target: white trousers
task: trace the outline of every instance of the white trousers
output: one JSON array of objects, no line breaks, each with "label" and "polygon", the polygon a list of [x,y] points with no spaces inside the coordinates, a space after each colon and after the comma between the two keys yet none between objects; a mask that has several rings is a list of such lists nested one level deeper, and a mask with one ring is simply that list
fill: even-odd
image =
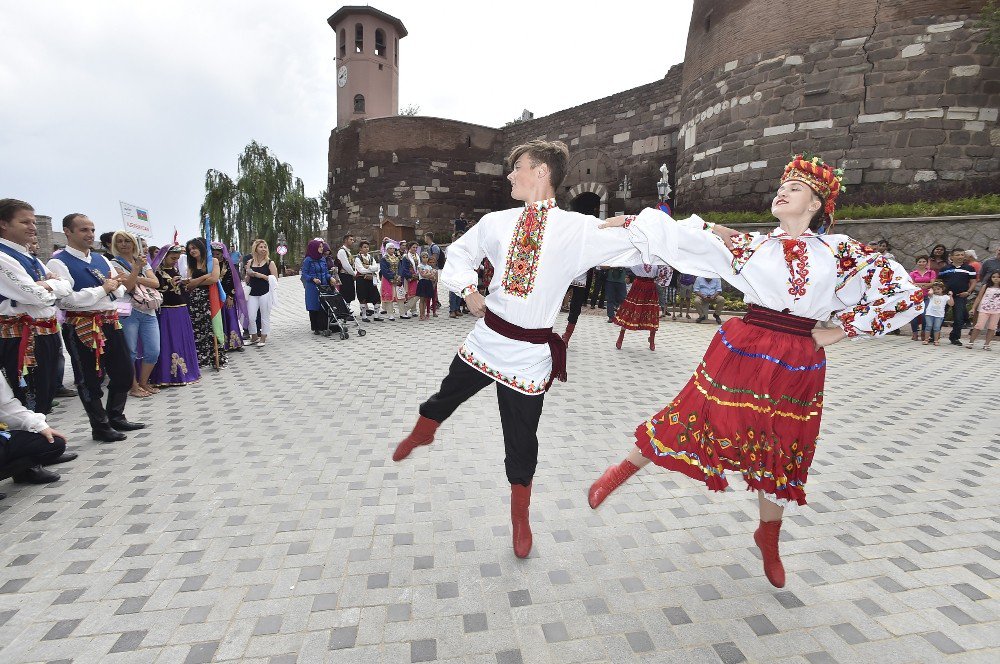
[{"label": "white trousers", "polygon": [[269,295],[259,296],[248,296],[247,299],[249,323],[249,330],[251,335],[258,335],[256,319],[259,310],[261,317],[261,326],[260,333],[264,335],[270,335],[270,329],[271,299]]}]

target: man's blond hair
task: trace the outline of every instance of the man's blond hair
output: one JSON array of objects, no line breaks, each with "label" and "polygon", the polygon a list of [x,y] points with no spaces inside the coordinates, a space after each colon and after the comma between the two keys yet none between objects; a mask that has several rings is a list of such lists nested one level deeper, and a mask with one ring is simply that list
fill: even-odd
[{"label": "man's blond hair", "polygon": [[513,148],[507,160],[508,167],[511,168],[520,157],[527,155],[533,168],[543,163],[549,167],[550,181],[553,189],[559,188],[565,178],[569,157],[569,150],[566,144],[561,141],[546,141],[539,138]]}]

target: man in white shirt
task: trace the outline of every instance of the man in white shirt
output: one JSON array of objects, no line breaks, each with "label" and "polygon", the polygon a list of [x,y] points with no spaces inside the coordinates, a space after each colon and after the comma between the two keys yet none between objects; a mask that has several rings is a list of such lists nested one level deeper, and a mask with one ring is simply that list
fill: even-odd
[{"label": "man in white shirt", "polygon": [[354,244],[354,239],[352,235],[348,234],[343,237],[342,245],[337,253],[336,260],[336,264],[341,285],[339,291],[343,297],[349,308],[356,297],[356,287],[355,282],[356,274],[354,264],[354,259],[350,247]]},{"label": "man in white shirt", "polygon": [[57,299],[72,292],[70,285],[52,274],[27,249],[37,238],[36,220],[33,207],[28,203],[14,199],[2,199],[0,203],[0,362],[13,393],[27,408],[43,414],[49,414],[57,388],[61,385],[60,359],[63,355],[57,320]]},{"label": "man in white shirt", "polygon": [[[632,265],[642,262],[640,253],[632,243],[629,233],[601,231],[598,218],[558,209],[554,192],[564,179],[569,153],[564,143],[537,140],[518,147],[510,154],[512,197],[525,203],[524,207],[488,214],[450,247],[440,281],[448,290],[460,294],[479,321],[461,346],[438,392],[420,406],[420,416],[414,430],[395,448],[394,461],[405,459],[416,446],[432,443],[437,427],[468,399],[495,381],[506,452],[505,469],[511,488],[511,512],[514,554],[522,558],[530,553],[532,538],[528,517],[532,480],[537,463],[538,446],[537,431],[545,393],[555,378],[566,381],[564,341],[551,329],[571,281],[595,265]],[[485,298],[478,290],[476,270],[487,257],[496,268]]]},{"label": "man in white shirt", "polygon": [[[123,411],[134,379],[134,369],[119,321],[115,300],[125,296],[126,290],[112,274],[111,268],[104,257],[91,251],[94,235],[94,223],[83,214],[73,213],[63,218],[63,230],[67,237],[67,247],[48,262],[48,269],[57,276],[69,282],[73,292],[61,298],[59,305],[66,315],[67,335],[71,342],[67,351],[76,354],[83,381],[78,386],[81,400],[90,420],[93,438],[101,442],[114,442],[127,438],[123,432],[145,428],[143,424],[127,421]],[[102,404],[102,382],[104,372],[109,376],[107,405]]]},{"label": "man in white shirt", "polygon": [[[65,455],[66,440],[63,434],[49,427],[43,414],[28,410],[15,396],[5,381],[0,381],[0,446],[0,478],[12,477],[16,483],[41,484],[58,481],[61,476],[41,466],[62,462]],[[0,493],[1,500],[6,494]]]}]

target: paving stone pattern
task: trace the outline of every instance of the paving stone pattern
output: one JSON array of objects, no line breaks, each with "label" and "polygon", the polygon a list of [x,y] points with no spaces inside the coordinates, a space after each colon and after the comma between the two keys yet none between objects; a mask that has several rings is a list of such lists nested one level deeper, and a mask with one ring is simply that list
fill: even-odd
[{"label": "paving stone pattern", "polygon": [[484,390],[441,427],[437,442],[396,465],[388,455],[414,421],[418,403],[435,390],[472,318],[372,323],[367,337],[342,341],[310,335],[297,279],[282,280],[271,340],[266,349],[249,349],[195,386],[166,391],[154,399],[129,400],[128,416],[154,425],[117,445],[92,443],[78,401],[62,404],[51,419],[82,455],[53,486],[0,486],[10,496],[0,504],[0,662],[24,662],[455,662],[511,664],[586,662],[991,662],[1000,660],[998,434],[995,385],[1000,353],[924,347],[903,337],[839,344],[831,349],[825,422],[809,486],[810,506],[788,516],[781,540],[789,583],[780,591],[766,583],[750,536],[756,524],[756,499],[740,489],[717,495],[680,475],[647,468],[595,512],[586,505],[585,490],[604,467],[628,451],[634,425],[663,406],[685,382],[715,332],[715,326],[667,322],[652,354],[635,333],[615,352],[615,329],[597,315],[582,317],[570,347],[569,384],[558,384],[547,399],[540,432],[542,445],[531,510],[535,547],[529,560],[512,554],[500,424],[493,390]]}]

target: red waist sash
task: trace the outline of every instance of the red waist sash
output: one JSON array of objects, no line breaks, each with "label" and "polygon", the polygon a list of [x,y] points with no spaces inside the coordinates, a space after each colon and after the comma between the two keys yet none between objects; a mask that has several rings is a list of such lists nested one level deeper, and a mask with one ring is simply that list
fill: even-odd
[{"label": "red waist sash", "polygon": [[798,336],[810,337],[813,329],[817,322],[816,320],[770,309],[753,304],[749,304],[747,313],[743,318],[744,322],[763,328]]},{"label": "red waist sash", "polygon": [[550,350],[552,362],[552,370],[548,381],[545,386],[546,392],[557,377],[562,383],[567,381],[566,363],[567,359],[566,345],[561,336],[554,332],[552,328],[545,328],[529,329],[520,327],[505,320],[487,309],[484,320],[485,324],[492,330],[507,338],[538,345],[548,344]]}]

